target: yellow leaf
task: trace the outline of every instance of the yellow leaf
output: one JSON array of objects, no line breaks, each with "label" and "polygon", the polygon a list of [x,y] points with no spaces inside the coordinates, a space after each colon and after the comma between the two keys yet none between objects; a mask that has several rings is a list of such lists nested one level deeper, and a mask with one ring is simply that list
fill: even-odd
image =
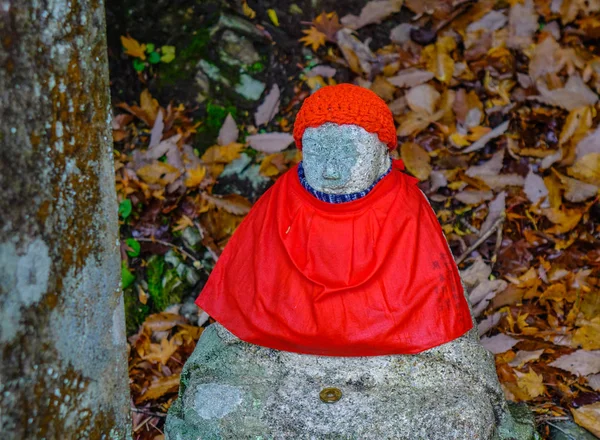
[{"label": "yellow leaf", "polygon": [[175,57],[175,47],[166,45],[161,47],[161,51],[162,55],[161,58],[161,62],[166,63],[170,63]]},{"label": "yellow leaf", "polygon": [[274,153],[276,154],[267,155],[262,161],[260,167],[260,173],[268,177],[279,175],[281,172],[278,167],[273,164],[274,159],[281,157],[283,153]]},{"label": "yellow leaf", "polygon": [[407,142],[401,145],[401,157],[407,169],[416,177],[420,180],[426,180],[429,176],[432,170],[430,163],[431,158],[427,152],[421,147],[415,143],[411,142]]},{"label": "yellow leaf", "polygon": [[160,184],[164,186],[174,181],[179,177],[180,173],[178,169],[166,163],[156,161],[151,164],[144,166],[137,170],[137,175],[149,184]]},{"label": "yellow leaf", "polygon": [[470,143],[466,138],[466,136],[461,134],[457,132],[449,136],[449,140],[451,144],[452,145],[457,148],[462,148],[467,146],[471,144]]},{"label": "yellow leaf", "polygon": [[545,393],[545,387],[543,383],[543,376],[537,374],[534,370],[530,369],[529,373],[523,373],[516,371],[517,379],[517,384],[520,389],[524,392],[526,398],[523,400],[530,400],[535,398]]},{"label": "yellow leaf", "polygon": [[246,1],[244,1],[242,5],[242,11],[244,15],[250,19],[254,19],[256,16],[256,12],[248,5]]},{"label": "yellow leaf", "polygon": [[575,178],[600,187],[600,153],[589,153],[579,158],[572,167],[568,169],[568,174]]},{"label": "yellow leaf", "polygon": [[585,325],[582,326],[576,330],[573,336],[573,343],[581,347],[586,350],[595,350],[600,349],[600,317],[596,317],[591,321],[584,321]]},{"label": "yellow leaf", "polygon": [[394,94],[396,89],[397,88],[390,83],[382,76],[377,76],[371,85],[370,89],[374,92],[381,98],[385,101],[390,101],[394,98]]},{"label": "yellow leaf", "polygon": [[549,220],[555,224],[554,226],[546,230],[547,233],[554,234],[563,234],[570,231],[576,227],[582,219],[583,211],[575,209],[569,209],[562,207],[559,209],[552,209],[554,208],[543,209],[543,213]]},{"label": "yellow leaf", "polygon": [[456,48],[456,42],[451,36],[444,36],[446,37],[439,38],[436,43],[426,46],[423,50],[421,56],[422,61],[425,63],[427,70],[433,73],[438,80],[446,84],[449,84],[452,78],[454,71],[454,61],[449,53]]},{"label": "yellow leaf", "polygon": [[208,148],[201,158],[203,162],[208,164],[217,163],[226,164],[239,157],[240,152],[245,145],[235,142],[225,146],[220,146],[216,145]]},{"label": "yellow leaf", "polygon": [[193,222],[188,216],[184,215],[182,215],[177,221],[175,226],[172,231],[178,231],[186,229],[188,227],[194,227],[194,223]]},{"label": "yellow leaf", "polygon": [[189,188],[193,188],[199,186],[202,182],[206,176],[207,169],[200,165],[195,168],[187,171],[187,177],[185,181],[185,185]]},{"label": "yellow leaf", "polygon": [[312,89],[310,90],[315,90],[325,86],[327,85],[322,77],[317,75],[317,76],[310,77],[306,79],[306,84]]},{"label": "yellow leaf", "polygon": [[592,404],[583,406],[579,408],[575,409],[571,409],[575,422],[579,425],[583,427],[588,430],[596,436],[600,438],[600,401]]},{"label": "yellow leaf", "polygon": [[267,14],[275,26],[279,26],[279,22],[277,14],[275,10],[273,9],[268,9],[267,12]]},{"label": "yellow leaf", "polygon": [[326,41],[326,35],[318,30],[313,26],[310,29],[301,31],[307,35],[299,39],[299,41],[304,43],[305,46],[311,46],[312,51],[316,51],[319,47],[324,45]]},{"label": "yellow leaf", "polygon": [[583,137],[588,131],[592,124],[593,115],[592,114],[592,107],[580,107],[571,111],[567,117],[560,134],[559,140],[559,144],[563,144],[573,137],[575,142]]},{"label": "yellow leaf", "polygon": [[141,44],[134,39],[130,37],[120,36],[122,44],[125,49],[125,53],[128,55],[139,58],[142,60],[146,59],[145,53],[146,45]]}]

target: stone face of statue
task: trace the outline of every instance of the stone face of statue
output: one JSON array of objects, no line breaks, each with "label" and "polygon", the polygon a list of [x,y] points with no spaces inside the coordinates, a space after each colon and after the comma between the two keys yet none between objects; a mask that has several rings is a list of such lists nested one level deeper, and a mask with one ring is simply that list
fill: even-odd
[{"label": "stone face of statue", "polygon": [[389,169],[391,160],[389,156],[387,145],[380,141],[377,134],[367,132],[364,128],[354,125],[340,125],[333,123],[326,123],[318,127],[307,128],[302,138],[303,148],[303,166],[308,184],[315,190],[330,194],[348,194],[362,191],[368,188],[382,175]]}]

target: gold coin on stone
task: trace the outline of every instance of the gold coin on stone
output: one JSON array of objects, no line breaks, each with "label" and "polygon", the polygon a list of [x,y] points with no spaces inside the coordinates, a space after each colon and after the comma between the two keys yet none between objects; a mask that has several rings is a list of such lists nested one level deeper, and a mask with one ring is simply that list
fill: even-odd
[{"label": "gold coin on stone", "polygon": [[326,403],[332,403],[336,402],[341,399],[342,395],[342,393],[340,389],[332,387],[328,388],[324,388],[320,393],[319,396],[322,401]]}]

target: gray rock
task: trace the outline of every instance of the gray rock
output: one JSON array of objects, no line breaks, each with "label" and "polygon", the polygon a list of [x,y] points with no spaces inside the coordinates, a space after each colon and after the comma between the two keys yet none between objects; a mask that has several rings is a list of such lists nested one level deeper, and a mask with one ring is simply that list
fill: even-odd
[{"label": "gray rock", "polygon": [[222,33],[220,44],[220,57],[222,61],[230,65],[239,66],[252,64],[260,61],[260,57],[251,41],[246,38],[236,34],[230,30],[227,30]]},{"label": "gray rock", "polygon": [[[350,358],[303,355],[264,348],[243,342],[217,323],[205,330],[195,351],[183,369],[179,400],[171,407],[165,428],[168,440],[261,438],[266,439],[419,439],[438,440],[463,439],[532,439],[534,434],[533,422],[526,413],[518,421],[513,418],[497,384],[497,379],[479,371],[483,358],[490,365],[491,355],[479,345],[473,332],[452,343],[412,356],[387,356]],[[318,395],[324,387],[336,387],[342,391],[342,398],[334,403],[323,403]],[[474,361],[467,365],[460,361],[466,351]]]}]

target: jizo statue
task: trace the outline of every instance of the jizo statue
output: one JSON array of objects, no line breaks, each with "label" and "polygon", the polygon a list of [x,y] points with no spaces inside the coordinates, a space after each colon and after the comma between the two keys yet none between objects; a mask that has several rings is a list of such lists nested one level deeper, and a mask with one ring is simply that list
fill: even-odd
[{"label": "jizo statue", "polygon": [[347,84],[321,88],[304,102],[294,125],[294,138],[304,160],[289,170],[261,197],[229,242],[196,303],[218,322],[207,328],[183,370],[179,400],[173,405],[166,423],[166,435],[170,440],[207,439],[533,439],[537,435],[526,408],[507,405],[497,378],[493,356],[481,346],[454,260],[435,215],[415,179],[401,171],[401,161],[392,161],[389,154],[398,144],[393,118],[385,103],[370,90]]}]

